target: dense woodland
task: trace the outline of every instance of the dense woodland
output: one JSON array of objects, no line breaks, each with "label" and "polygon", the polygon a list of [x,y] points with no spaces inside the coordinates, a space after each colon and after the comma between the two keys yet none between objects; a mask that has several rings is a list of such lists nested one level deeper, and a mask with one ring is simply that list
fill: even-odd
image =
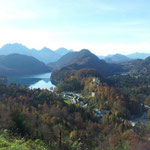
[{"label": "dense woodland", "polygon": [[[3,147],[11,149],[19,147],[23,149],[23,147],[27,147],[27,149],[32,149],[37,145],[37,149],[44,148],[42,149],[81,150],[86,149],[93,150],[100,149],[117,150],[127,150],[131,149],[136,150],[141,146],[146,149],[150,146],[149,144],[148,137],[150,130],[149,126],[142,125],[132,128],[131,124],[126,120],[122,120],[121,117],[122,115],[117,112],[113,112],[104,116],[101,120],[94,116],[93,110],[90,105],[86,108],[82,108],[80,105],[66,104],[60,96],[47,90],[29,90],[28,88],[22,87],[16,85],[12,85],[8,86],[1,84],[0,87],[0,124],[1,132],[0,141],[4,141],[6,143],[0,144],[1,148]],[[104,87],[106,91],[104,93],[106,97],[110,93],[115,96],[116,91],[108,92],[107,94],[107,90],[111,90]],[[120,97],[115,101],[121,101]],[[14,139],[13,146],[11,143]],[[96,103],[96,98],[93,102]],[[117,102],[114,107],[118,105]]]},{"label": "dense woodland", "polygon": [[[149,122],[143,123],[138,123],[133,126],[131,122],[132,119],[140,117],[146,112],[150,118],[150,111],[147,110],[144,105],[150,106],[150,96],[149,91],[150,77],[148,76],[149,64],[149,59],[145,59],[146,63],[140,60],[128,62],[121,65],[116,65],[120,67],[118,71],[115,75],[116,66],[108,73],[108,76],[104,76],[102,72],[106,70],[106,68],[100,71],[100,67],[87,67],[88,65],[93,66],[93,62],[98,59],[87,50],[83,50],[81,60],[84,56],[82,63],[69,64],[69,66],[63,66],[53,71],[51,78],[56,85],[56,87],[53,91],[37,89],[31,89],[14,84],[8,85],[4,84],[6,79],[5,77],[1,77],[0,92],[0,149],[31,150],[35,149],[44,150],[149,150],[150,146],[150,126]],[[81,100],[86,106],[81,105],[81,103],[73,104],[62,96],[62,92],[76,92],[81,94],[82,96]],[[128,72],[125,75],[117,75],[120,70]],[[101,116],[95,115],[99,111],[106,112]],[[145,65],[143,70],[139,69],[140,65],[142,66]],[[111,66],[105,62],[105,67]],[[110,72],[113,73],[110,77]],[[136,65],[136,64],[138,64],[138,69]]]}]

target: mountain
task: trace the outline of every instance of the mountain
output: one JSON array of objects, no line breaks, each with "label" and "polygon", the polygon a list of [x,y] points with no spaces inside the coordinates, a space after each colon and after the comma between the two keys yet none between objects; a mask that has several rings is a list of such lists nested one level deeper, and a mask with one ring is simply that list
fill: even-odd
[{"label": "mountain", "polygon": [[126,56],[132,59],[144,59],[150,56],[150,53],[139,53],[138,52],[131,54],[128,55]]},{"label": "mountain", "polygon": [[150,57],[148,57],[144,60],[139,61],[139,63],[135,65],[135,66],[130,72],[133,74],[141,75],[150,76]]},{"label": "mountain", "polygon": [[100,59],[104,59],[106,57],[104,56],[96,56]]},{"label": "mountain", "polygon": [[0,47],[0,55],[7,55],[15,53],[17,54],[21,54],[29,56],[33,56],[34,57],[40,61],[41,61],[47,64],[48,63],[57,61],[62,55],[59,54],[54,51],[53,51],[50,49],[46,48],[46,47],[40,50],[32,49],[30,49],[23,45],[21,44],[16,43],[12,44],[8,44],[4,45],[1,49]]},{"label": "mountain", "polygon": [[145,58],[147,59],[141,60],[143,59],[138,59],[130,61],[126,63],[124,63],[124,68],[129,71],[129,74],[136,76],[145,76],[149,77],[150,75],[150,57]]},{"label": "mountain", "polygon": [[108,56],[103,59],[108,63],[119,63],[126,62],[131,60],[132,59],[124,55],[120,54],[116,54],[114,55]]},{"label": "mountain", "polygon": [[55,52],[60,55],[62,56],[65,55],[70,52],[73,52],[73,50],[69,50],[65,48],[60,48],[55,51]]},{"label": "mountain", "polygon": [[118,54],[105,56],[99,56],[98,55],[99,59],[103,59],[104,60],[108,63],[122,63],[135,59],[144,59],[150,56],[150,53],[141,53],[135,52],[137,53],[134,53],[127,55]]},{"label": "mountain", "polygon": [[47,64],[48,63],[57,61],[61,56],[62,55],[60,55],[48,48],[45,47],[39,51],[36,51],[36,53],[32,55],[30,56],[32,56],[41,61],[42,61]]},{"label": "mountain", "polygon": [[9,54],[11,55],[1,56],[0,57],[0,75],[25,75],[30,74],[43,73],[48,72],[51,70],[42,62],[41,62],[35,58],[34,57],[18,54]]},{"label": "mountain", "polygon": [[21,44],[13,43],[15,44],[8,44],[4,45],[1,49],[0,47],[0,55],[8,55],[14,53],[22,54],[29,55],[29,53],[33,53],[37,51],[33,49],[31,50],[28,49],[28,48]]},{"label": "mountain", "polygon": [[57,75],[60,73],[62,73],[63,75],[64,71],[66,76],[66,72],[71,71],[78,70],[82,69],[87,68],[95,69],[100,75],[107,76],[119,73],[123,71],[120,65],[116,64],[111,64],[107,63],[103,60],[101,60],[95,55],[88,50],[84,49],[78,52],[71,52],[65,55],[59,59],[56,63],[52,63],[48,64],[49,66],[53,68],[52,76],[52,79],[57,78]]}]

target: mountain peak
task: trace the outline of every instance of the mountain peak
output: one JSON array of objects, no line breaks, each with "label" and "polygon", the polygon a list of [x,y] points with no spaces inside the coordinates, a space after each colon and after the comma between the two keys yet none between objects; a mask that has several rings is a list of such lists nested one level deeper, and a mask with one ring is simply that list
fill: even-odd
[{"label": "mountain peak", "polygon": [[79,51],[82,53],[91,53],[90,50],[86,49],[83,49]]},{"label": "mountain peak", "polygon": [[46,47],[45,47],[40,50],[42,51],[48,52],[52,51],[52,50]]},{"label": "mountain peak", "polygon": [[55,51],[62,50],[68,50],[66,48],[62,47],[59,48]]},{"label": "mountain peak", "polygon": [[42,48],[44,49],[38,50],[34,49],[30,49],[25,46],[21,44],[15,43],[11,44],[7,44],[5,45],[1,48],[0,49],[0,55],[7,55],[15,53],[16,54],[21,54],[34,57],[39,60],[45,63],[54,62],[58,60],[61,56],[56,53],[50,49],[46,47]]},{"label": "mountain peak", "polygon": [[54,51],[62,56],[67,54],[68,53],[73,51],[74,50],[69,50],[63,47],[58,49],[56,51]]},{"label": "mountain peak", "polygon": [[7,43],[9,44],[4,44],[6,45],[2,46],[2,49],[16,49],[14,48],[20,49],[18,48],[23,49],[27,49],[27,47],[19,43]]},{"label": "mountain peak", "polygon": [[127,57],[127,56],[120,54],[116,53],[118,54],[112,55],[110,55],[104,58],[104,60],[108,63],[119,63],[126,62],[132,59]]}]

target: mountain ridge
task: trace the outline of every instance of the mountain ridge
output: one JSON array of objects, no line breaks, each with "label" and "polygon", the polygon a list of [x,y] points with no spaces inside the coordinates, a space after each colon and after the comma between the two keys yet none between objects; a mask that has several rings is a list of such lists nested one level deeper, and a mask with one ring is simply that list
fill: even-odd
[{"label": "mountain ridge", "polygon": [[114,55],[105,57],[104,60],[108,63],[119,63],[126,62],[131,60],[132,59],[124,55],[120,54],[116,54]]},{"label": "mountain ridge", "polygon": [[[7,44],[1,47],[0,50],[0,55],[7,55],[15,53],[16,54],[21,54],[34,57],[40,61],[44,62],[46,64],[48,63],[57,61],[59,58],[63,56],[63,54],[60,55],[60,54],[55,51],[52,50],[46,47],[45,47],[40,50],[34,49],[30,49],[25,46],[21,44],[16,43],[10,44],[11,43]],[[65,49],[65,53],[69,52],[69,50]]]},{"label": "mountain ridge", "polygon": [[[87,68],[91,69],[95,69],[99,74],[103,76],[107,76],[115,74],[117,74],[123,71],[121,65],[115,64],[111,64],[107,63],[103,60],[101,60],[95,55],[88,50],[86,49],[84,49],[78,52],[71,52],[67,54],[62,57],[55,63],[47,64],[53,69],[51,79],[56,82],[55,83],[60,79],[56,77],[60,76],[62,80],[62,78],[60,74],[67,76],[67,71],[70,75],[70,72],[74,72],[81,69]],[[55,79],[57,78],[57,80]]]},{"label": "mountain ridge", "polygon": [[143,53],[135,52],[137,53],[133,53],[126,56],[130,58],[133,59],[145,59],[150,56],[150,53]]},{"label": "mountain ridge", "polygon": [[31,56],[28,56],[20,54],[9,54],[11,55],[1,56],[0,59],[0,75],[24,75],[33,74],[49,72],[50,71],[50,67],[49,69],[43,62],[41,62],[35,58]]}]

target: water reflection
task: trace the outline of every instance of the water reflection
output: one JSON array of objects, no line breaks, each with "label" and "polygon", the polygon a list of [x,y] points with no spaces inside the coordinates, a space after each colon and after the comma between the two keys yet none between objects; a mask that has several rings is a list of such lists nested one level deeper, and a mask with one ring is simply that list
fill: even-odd
[{"label": "water reflection", "polygon": [[43,89],[50,89],[50,87],[54,87],[56,86],[52,84],[50,80],[51,73],[46,73],[44,74],[40,74],[27,76],[17,77],[8,77],[8,84],[13,83],[14,83],[18,84],[22,86],[26,86],[32,89],[38,88]]}]

